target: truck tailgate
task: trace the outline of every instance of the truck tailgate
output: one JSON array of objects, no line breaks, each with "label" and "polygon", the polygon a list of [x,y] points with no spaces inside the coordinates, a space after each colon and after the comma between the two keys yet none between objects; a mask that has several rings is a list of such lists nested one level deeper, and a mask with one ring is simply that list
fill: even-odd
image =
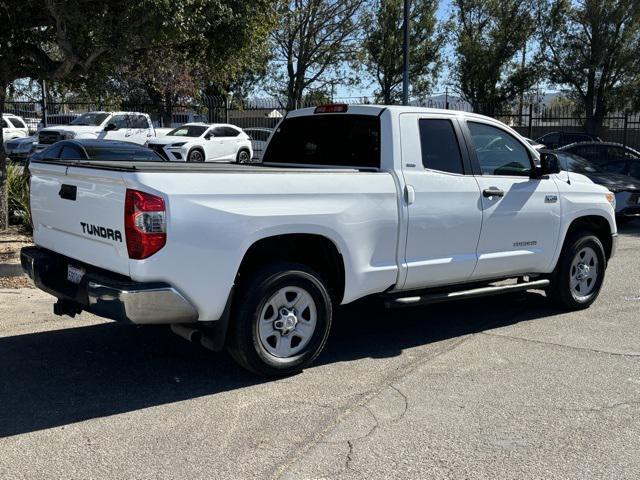
[{"label": "truck tailgate", "polygon": [[36,245],[91,265],[129,276],[129,263],[124,226],[124,208],[126,188],[120,172],[35,162],[30,165],[31,179],[31,203],[34,231],[34,241]]}]

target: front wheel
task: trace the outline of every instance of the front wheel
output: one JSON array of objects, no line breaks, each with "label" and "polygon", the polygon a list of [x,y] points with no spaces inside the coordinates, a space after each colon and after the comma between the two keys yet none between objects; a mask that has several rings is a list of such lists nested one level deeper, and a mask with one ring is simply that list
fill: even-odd
[{"label": "front wheel", "polygon": [[332,319],[332,303],[326,287],[320,276],[304,265],[278,262],[257,272],[241,287],[234,302],[237,306],[233,315],[228,347],[228,351],[241,366],[257,374],[271,377],[291,375],[300,371],[314,361],[324,347],[330,331]]},{"label": "front wheel", "polygon": [[190,151],[187,158],[187,162],[199,163],[204,162],[205,158],[204,159],[204,155],[201,150],[195,149]]},{"label": "front wheel", "polygon": [[603,246],[597,237],[585,232],[574,234],[568,239],[553,275],[552,283],[547,291],[552,300],[561,306],[570,310],[578,310],[588,308],[598,297],[604,280],[606,265],[606,259]]}]

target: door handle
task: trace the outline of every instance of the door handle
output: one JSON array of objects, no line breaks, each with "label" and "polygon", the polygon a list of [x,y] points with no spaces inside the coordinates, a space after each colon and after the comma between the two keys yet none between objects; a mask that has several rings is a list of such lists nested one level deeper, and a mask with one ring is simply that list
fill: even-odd
[{"label": "door handle", "polygon": [[68,200],[75,201],[77,196],[77,186],[65,184],[62,184],[59,193],[60,198]]},{"label": "door handle", "polygon": [[416,202],[415,201],[415,189],[410,185],[406,185],[405,188],[405,197],[407,204],[407,205],[411,205]]},{"label": "door handle", "polygon": [[496,187],[490,187],[490,188],[483,190],[483,195],[485,198],[498,197],[504,197],[505,193],[503,190],[501,190]]}]

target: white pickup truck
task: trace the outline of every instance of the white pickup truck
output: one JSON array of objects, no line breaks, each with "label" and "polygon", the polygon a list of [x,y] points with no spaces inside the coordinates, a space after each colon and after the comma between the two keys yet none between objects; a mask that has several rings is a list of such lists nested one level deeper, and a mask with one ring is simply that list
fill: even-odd
[{"label": "white pickup truck", "polygon": [[35,161],[31,165],[31,199],[35,246],[22,251],[22,266],[38,287],[58,297],[55,313],[73,315],[85,310],[107,318],[140,324],[171,323],[176,332],[217,349],[226,347],[241,365],[262,375],[286,375],[306,367],[321,351],[329,334],[334,307],[368,296],[382,297],[388,306],[408,306],[529,289],[542,289],[564,309],[586,309],[599,295],[608,261],[615,252],[617,235],[612,193],[579,174],[561,172],[554,154],[540,155],[520,135],[496,120],[469,113],[405,107],[332,105],[290,112],[280,123],[267,146],[263,165],[221,165],[217,164]]},{"label": "white pickup truck", "polygon": [[80,115],[68,124],[44,128],[38,132],[38,141],[35,150],[40,151],[61,140],[80,138],[126,141],[143,145],[151,138],[165,134],[171,129],[155,129],[149,115],[138,112],[116,112],[94,111]]}]

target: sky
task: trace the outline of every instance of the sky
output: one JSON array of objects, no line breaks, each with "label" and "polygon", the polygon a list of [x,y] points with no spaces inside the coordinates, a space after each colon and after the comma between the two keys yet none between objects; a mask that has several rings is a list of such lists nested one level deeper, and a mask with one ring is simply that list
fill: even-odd
[{"label": "sky", "polygon": [[[376,87],[375,84],[364,85],[352,88],[336,85],[336,97],[340,98],[357,97],[367,96],[372,97]],[[439,22],[446,21],[450,16],[452,11],[451,0],[440,0],[436,15]],[[432,94],[444,93],[447,86],[450,83],[446,66],[444,66],[439,77],[438,82],[434,88]],[[452,47],[448,46],[443,53],[446,59],[452,54]]]}]

